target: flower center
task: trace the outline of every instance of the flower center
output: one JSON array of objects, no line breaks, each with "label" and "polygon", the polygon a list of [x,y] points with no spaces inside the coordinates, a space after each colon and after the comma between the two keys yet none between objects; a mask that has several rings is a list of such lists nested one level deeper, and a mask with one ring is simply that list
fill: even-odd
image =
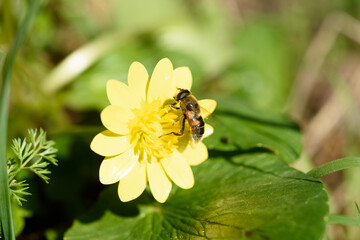
[{"label": "flower center", "polygon": [[134,146],[135,152],[139,157],[140,160],[145,159],[150,159],[146,156],[153,156],[158,159],[166,157],[173,152],[180,137],[169,133],[173,132],[180,133],[182,127],[182,123],[181,119],[182,113],[174,110],[167,106],[163,107],[159,101],[155,101],[149,104],[145,102],[142,103],[140,109],[134,109],[135,119],[129,123],[131,138],[131,144]]}]

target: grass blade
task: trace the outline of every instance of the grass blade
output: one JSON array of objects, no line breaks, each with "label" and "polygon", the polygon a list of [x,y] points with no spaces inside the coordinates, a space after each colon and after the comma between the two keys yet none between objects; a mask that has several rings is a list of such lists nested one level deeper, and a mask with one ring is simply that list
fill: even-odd
[{"label": "grass blade", "polygon": [[347,157],[349,158],[344,158],[332,161],[319,166],[319,167],[313,169],[306,174],[310,176],[317,179],[329,174],[345,169],[355,167],[360,167],[360,158],[358,157]]},{"label": "grass blade", "polygon": [[341,215],[330,215],[328,220],[328,224],[339,225],[352,225],[359,226],[360,228],[360,210],[356,202],[355,203],[357,217],[352,217]]},{"label": "grass blade", "polygon": [[3,66],[2,77],[3,81],[2,84],[0,100],[0,214],[2,233],[5,239],[15,239],[13,220],[11,210],[11,206],[8,182],[7,167],[7,135],[8,113],[8,107],[10,91],[12,69],[16,54],[23,41],[24,37],[32,22],[40,6],[41,0],[33,0],[25,17],[25,18],[17,31],[10,49]]},{"label": "grass blade", "polygon": [[360,219],[358,218],[351,217],[340,215],[330,215],[329,217],[328,224],[335,225],[347,225],[360,226]]}]

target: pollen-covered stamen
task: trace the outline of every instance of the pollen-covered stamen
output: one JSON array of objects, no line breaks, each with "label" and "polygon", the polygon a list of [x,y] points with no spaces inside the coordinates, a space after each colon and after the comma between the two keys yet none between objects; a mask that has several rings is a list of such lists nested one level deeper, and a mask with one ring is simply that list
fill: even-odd
[{"label": "pollen-covered stamen", "polygon": [[178,140],[178,136],[172,134],[166,135],[167,133],[180,131],[181,128],[179,118],[179,114],[165,107],[161,107],[161,105],[155,102],[156,103],[150,104],[144,103],[141,109],[134,109],[135,118],[133,122],[129,123],[129,127],[131,131],[131,144],[134,146],[135,152],[139,156],[141,161],[145,154],[159,159],[163,158],[172,153]]}]

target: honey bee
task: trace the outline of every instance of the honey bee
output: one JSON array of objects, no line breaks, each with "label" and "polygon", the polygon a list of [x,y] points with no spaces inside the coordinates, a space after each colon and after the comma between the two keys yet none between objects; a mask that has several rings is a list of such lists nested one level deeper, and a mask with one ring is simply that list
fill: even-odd
[{"label": "honey bee", "polygon": [[[184,134],[185,124],[186,118],[189,125],[192,138],[195,142],[195,143],[199,142],[204,134],[205,124],[202,116],[201,115],[200,106],[197,101],[195,97],[191,94],[189,90],[185,89],[178,89],[179,91],[174,97],[176,103],[172,104],[171,103],[171,107],[175,109],[181,109],[184,117],[182,123],[182,127],[180,133],[172,132],[164,135],[175,134],[173,135],[181,136]],[[176,107],[176,106],[179,102],[180,107]]]}]

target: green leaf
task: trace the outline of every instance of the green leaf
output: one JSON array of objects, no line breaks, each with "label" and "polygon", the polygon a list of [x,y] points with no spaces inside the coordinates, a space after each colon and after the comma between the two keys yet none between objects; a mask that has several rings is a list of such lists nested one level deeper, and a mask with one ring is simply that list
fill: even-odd
[{"label": "green leaf", "polygon": [[[214,115],[214,134],[204,140],[207,146],[211,149],[226,151],[232,151],[238,149],[252,151],[258,149],[272,152],[280,157],[284,161],[289,163],[297,160],[301,153],[302,146],[301,143],[301,135],[298,126],[286,117],[282,115],[261,111],[255,109],[245,105],[236,99],[227,99],[218,102],[218,106]],[[209,123],[212,125],[211,118]]]},{"label": "green leaf", "polygon": [[[118,198],[115,184],[107,189],[100,198],[98,204],[87,214],[82,218],[76,221],[66,234],[64,238],[68,240],[83,239],[219,239],[290,239],[294,240],[315,239],[320,239],[325,229],[324,217],[328,214],[327,195],[321,182],[311,179],[304,174],[288,166],[271,153],[256,153],[239,156],[239,152],[230,152],[228,157],[211,158],[199,166],[193,168],[195,177],[195,185],[192,189],[186,190],[176,188],[165,204],[160,204],[150,199],[149,194],[145,193],[138,200],[128,203],[121,203]],[[213,156],[221,153],[211,152]]]},{"label": "green leaf", "polygon": [[356,167],[360,167],[360,158],[358,157],[346,157],[348,158],[344,158],[332,161],[319,166],[319,167],[313,169],[307,173],[310,176],[317,179],[329,174],[345,169],[350,168]]}]

